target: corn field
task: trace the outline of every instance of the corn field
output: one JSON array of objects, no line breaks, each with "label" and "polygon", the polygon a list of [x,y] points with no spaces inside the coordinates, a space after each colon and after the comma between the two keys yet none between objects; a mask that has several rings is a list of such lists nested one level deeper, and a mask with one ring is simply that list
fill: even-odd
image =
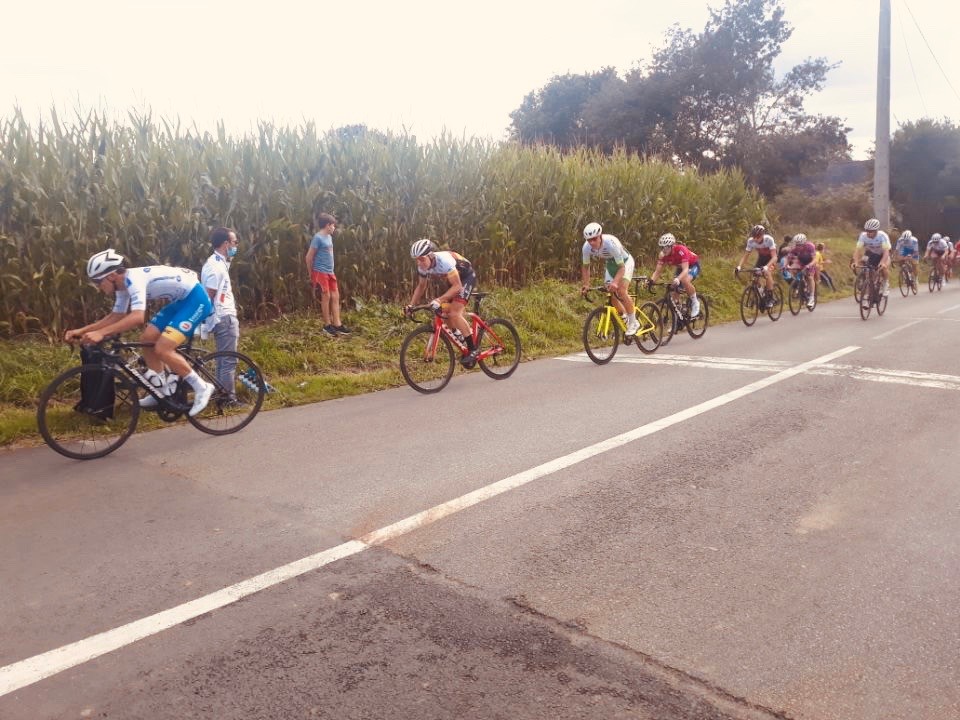
[{"label": "corn field", "polygon": [[425,236],[470,258],[482,285],[520,286],[529,279],[578,277],[582,226],[596,219],[637,257],[638,268],[650,269],[659,235],[668,230],[699,252],[738,245],[749,226],[763,216],[763,199],[735,172],[704,176],[623,152],[608,156],[585,150],[565,155],[553,149],[443,136],[423,144],[415,136],[386,134],[358,126],[320,133],[312,123],[291,129],[261,122],[256,133],[234,139],[220,127],[216,133],[201,133],[147,114],[131,113],[124,124],[93,114],[31,127],[19,111],[0,123],[0,336],[42,331],[52,337],[104,314],[109,302],[85,283],[85,261],[93,252],[113,246],[134,265],[163,263],[199,269],[209,253],[208,232],[219,224],[237,229],[241,247],[233,266],[235,291],[242,316],[261,319],[307,307],[314,303],[303,259],[317,212],[331,212],[339,221],[335,237],[336,271],[344,295],[395,300],[409,294],[415,273],[407,252],[412,241]]}]

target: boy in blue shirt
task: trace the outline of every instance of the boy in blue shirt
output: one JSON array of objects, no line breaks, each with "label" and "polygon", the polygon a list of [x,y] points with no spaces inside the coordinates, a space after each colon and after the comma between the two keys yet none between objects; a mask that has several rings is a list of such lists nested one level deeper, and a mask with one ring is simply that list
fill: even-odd
[{"label": "boy in blue shirt", "polygon": [[334,270],[333,234],[336,229],[336,220],[331,214],[321,213],[317,216],[317,231],[311,241],[304,260],[311,275],[311,281],[315,294],[318,288],[321,292],[320,303],[324,325],[323,330],[327,335],[349,334],[351,331],[341,323],[339,303],[340,299],[339,289]]}]

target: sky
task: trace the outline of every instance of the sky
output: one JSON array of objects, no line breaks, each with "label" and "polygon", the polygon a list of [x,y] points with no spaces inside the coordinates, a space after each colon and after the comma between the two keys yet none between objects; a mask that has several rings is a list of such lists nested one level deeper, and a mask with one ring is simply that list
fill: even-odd
[{"label": "sky", "polygon": [[[212,131],[221,119],[230,134],[252,132],[260,119],[295,126],[311,120],[322,130],[357,123],[427,139],[445,131],[457,136],[505,139],[512,113],[528,93],[542,87],[556,74],[592,72],[611,65],[622,74],[648,61],[672,24],[699,32],[721,0],[488,0],[472,3],[449,0],[337,0],[246,2],[242,0],[18,0],[4,11],[5,38],[0,46],[0,117],[8,117],[17,106],[34,122],[55,105],[62,119],[96,108],[122,120],[131,109],[150,109],[155,118],[179,119],[183,126]],[[826,87],[807,101],[807,111],[844,118],[856,159],[866,158],[874,139],[879,0],[781,0],[793,32],[777,63],[778,76],[807,57],[821,57],[840,65],[828,75]],[[892,0],[891,129],[924,116],[960,122],[960,4],[943,0]]]}]

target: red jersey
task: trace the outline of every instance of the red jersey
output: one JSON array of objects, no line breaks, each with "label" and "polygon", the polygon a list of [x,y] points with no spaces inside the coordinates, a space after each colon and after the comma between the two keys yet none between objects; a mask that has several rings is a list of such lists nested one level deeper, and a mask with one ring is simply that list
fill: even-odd
[{"label": "red jersey", "polygon": [[678,244],[674,244],[669,253],[660,257],[658,261],[667,264],[674,265],[680,267],[685,261],[690,267],[699,261],[699,257],[684,245]]}]

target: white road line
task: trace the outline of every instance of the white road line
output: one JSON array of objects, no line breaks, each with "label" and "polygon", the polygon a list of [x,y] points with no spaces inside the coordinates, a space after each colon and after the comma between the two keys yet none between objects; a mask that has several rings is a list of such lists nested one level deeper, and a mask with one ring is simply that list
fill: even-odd
[{"label": "white road line", "polygon": [[[832,363],[824,363],[806,370],[808,374],[827,376],[844,376],[854,379],[941,389],[960,390],[960,376],[902,370],[893,370]],[[614,357],[613,362],[619,363],[648,364],[662,364],[689,367],[762,372],[776,372],[792,364],[787,361],[766,361],[753,359],[671,355],[635,356]],[[555,358],[559,360],[585,363],[592,362],[584,353]]]},{"label": "white road line", "polygon": [[810,361],[786,368],[772,375],[689,408],[514,475],[365,535],[361,538],[301,559],[194,600],[116,628],[0,668],[0,697],[63,671],[237,601],[252,594],[388,541],[538,479],[657,432],[803,373],[860,348],[849,346]]},{"label": "white road line", "polygon": [[938,314],[942,314],[953,311],[953,310],[960,309],[960,304],[958,304],[938,311]]},{"label": "white road line", "polygon": [[874,340],[880,340],[885,338],[899,331],[920,323],[924,321],[923,319],[917,319],[883,333],[872,338]]}]

